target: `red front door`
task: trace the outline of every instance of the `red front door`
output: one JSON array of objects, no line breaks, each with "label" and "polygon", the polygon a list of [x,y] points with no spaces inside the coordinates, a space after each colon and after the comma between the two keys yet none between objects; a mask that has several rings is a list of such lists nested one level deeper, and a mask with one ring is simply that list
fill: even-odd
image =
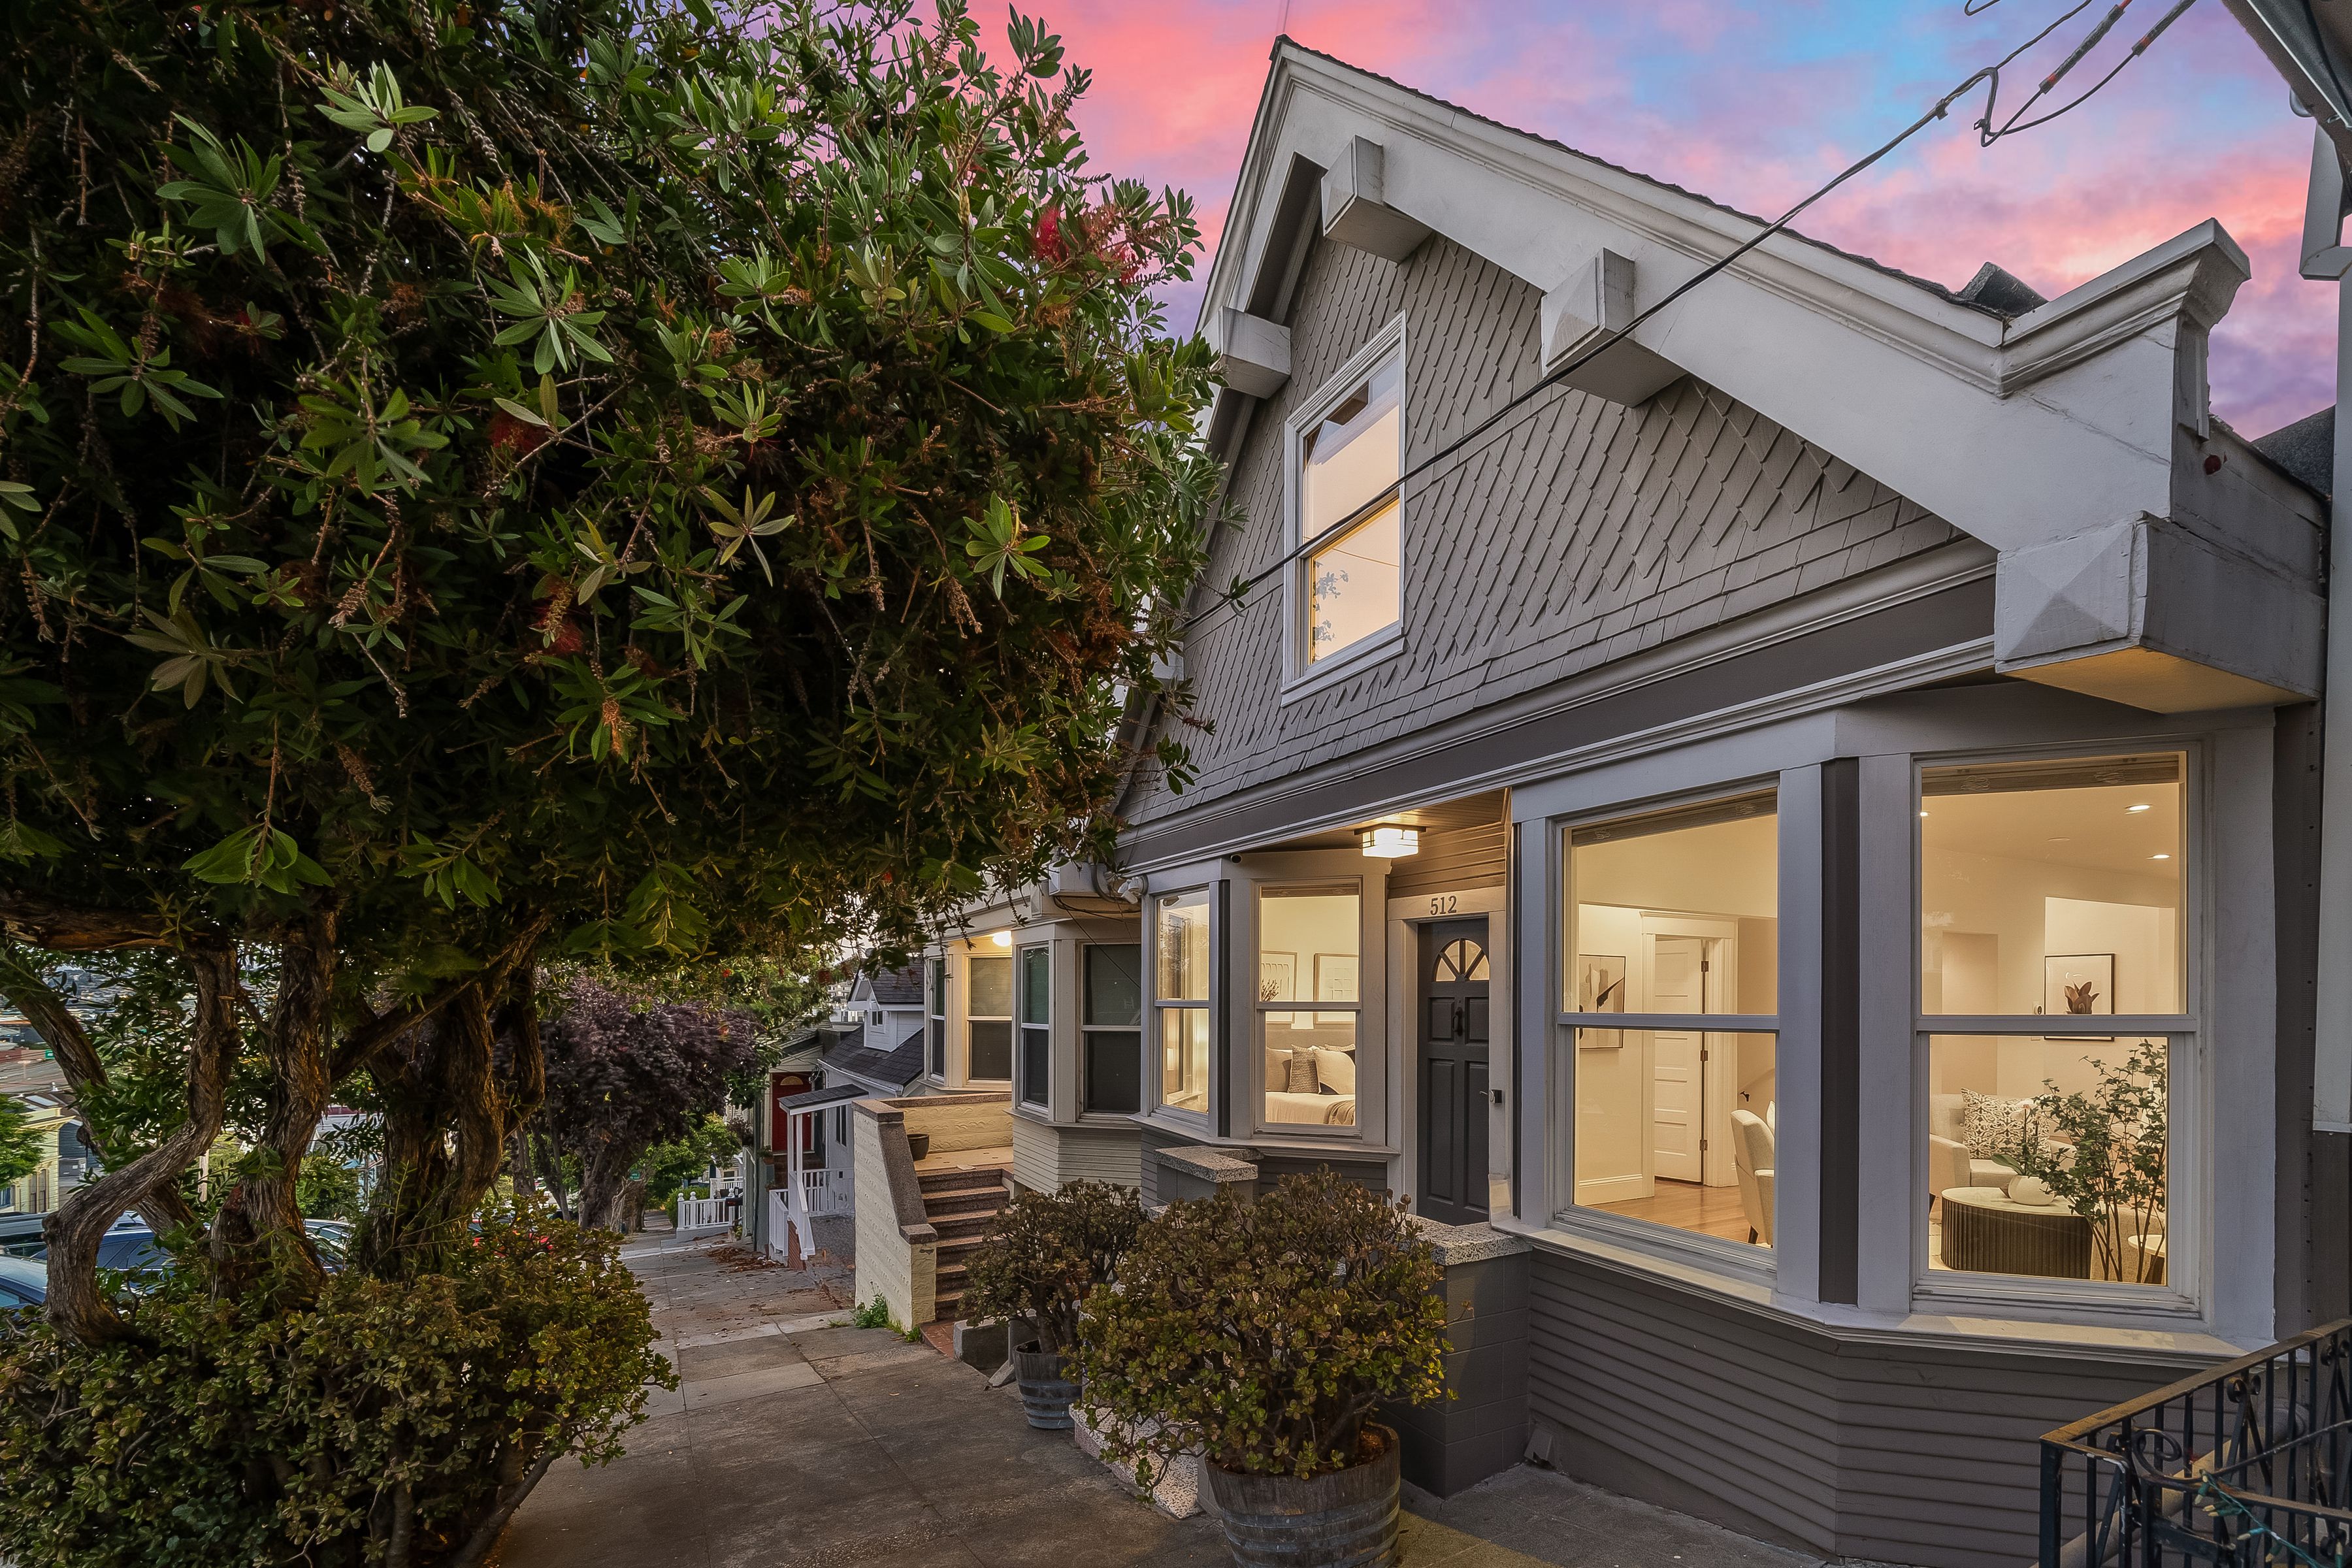
[{"label": "red front door", "polygon": [[[778,1071],[771,1074],[771,1143],[777,1152],[782,1152],[786,1117],[782,1102],[789,1097],[807,1092],[815,1086],[808,1073]],[[814,1153],[816,1146],[815,1116],[803,1118],[802,1153]]]}]

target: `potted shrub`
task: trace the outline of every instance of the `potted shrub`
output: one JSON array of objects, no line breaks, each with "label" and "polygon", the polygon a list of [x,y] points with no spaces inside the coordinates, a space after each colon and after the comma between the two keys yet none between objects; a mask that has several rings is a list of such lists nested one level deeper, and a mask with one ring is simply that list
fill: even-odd
[{"label": "potted shrub", "polygon": [[1145,1226],[1121,1267],[1118,1289],[1096,1291],[1085,1324],[1088,1411],[1104,1429],[1106,1452],[1149,1485],[1155,1463],[1196,1452],[1234,1561],[1241,1564],[1385,1564],[1395,1561],[1400,1488],[1398,1435],[1370,1419],[1383,1400],[1422,1403],[1441,1396],[1445,1319],[1434,1252],[1413,1230],[1404,1202],[1390,1203],[1327,1170],[1289,1177],[1255,1204],[1232,1192],[1171,1206]]},{"label": "potted shrub", "polygon": [[2094,1247],[2094,1277],[2140,1284],[2164,1284],[2168,1126],[2167,1112],[2168,1051],[2163,1042],[2143,1039],[2121,1064],[2092,1059],[2095,1081],[2087,1092],[2063,1092],[2049,1079],[2021,1122],[2014,1143],[2001,1152],[2021,1179],[2042,1183],[2053,1205],[2068,1208],[2089,1223]]},{"label": "potted shrub", "polygon": [[1029,1424],[1040,1429],[1066,1430],[1074,1425],[1068,1410],[1079,1389],[1076,1362],[1082,1309],[1095,1288],[1111,1281],[1144,1221],[1136,1192],[1101,1182],[1079,1181],[1054,1192],[1025,1192],[1003,1211],[996,1232],[968,1263],[965,1307],[971,1317],[1003,1317],[1008,1323],[1008,1342]]}]

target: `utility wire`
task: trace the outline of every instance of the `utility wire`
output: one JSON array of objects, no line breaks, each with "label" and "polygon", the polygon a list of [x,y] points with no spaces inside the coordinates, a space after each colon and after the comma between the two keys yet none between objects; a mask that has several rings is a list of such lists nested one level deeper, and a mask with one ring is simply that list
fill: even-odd
[{"label": "utility wire", "polygon": [[[1990,122],[2000,72],[2096,1],[2078,1],[1992,65],[1978,68],[1897,134],[1808,195],[1762,229],[1634,315],[1626,325],[1576,355],[1506,402],[1467,431],[1402,472],[1395,485],[1395,499],[1402,502],[1405,486],[1437,465],[1471,448],[1513,415],[1631,335],[1633,331],[1783,230],[1807,209],[1896,150],[1924,128],[1946,117],[1952,104],[1980,83],[1990,82],[1985,115],[1975,123],[1983,143],[2057,117],[2094,94],[2196,1],[2181,0],[2107,77],[2070,104],[2026,125],[2013,122],[1991,132]],[[1188,617],[1181,630],[1190,635],[1220,608],[1241,612],[1246,595],[1387,500],[1385,490],[1381,500],[1305,541],[1269,565],[1223,591],[1215,601]],[[2131,1],[2122,0],[2079,49],[2045,81],[2025,107],[2030,108],[2109,30]],[[1998,2],[1988,0],[1969,15]]]}]

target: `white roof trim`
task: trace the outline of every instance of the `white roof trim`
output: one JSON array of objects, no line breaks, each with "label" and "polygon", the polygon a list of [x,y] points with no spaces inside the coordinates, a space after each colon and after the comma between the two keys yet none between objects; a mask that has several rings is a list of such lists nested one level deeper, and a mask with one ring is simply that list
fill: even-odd
[{"label": "white roof trim", "polygon": [[[1635,341],[1995,546],[2011,550],[2128,516],[2173,513],[2175,424],[2202,423],[2204,334],[2250,273],[2244,253],[2211,220],[2009,322],[1855,259],[1787,235],[1779,235],[1634,333]],[[1214,324],[1226,305],[1245,305],[1258,268],[1290,263],[1267,252],[1282,184],[1295,156],[1328,168],[1358,136],[1381,144],[1386,202],[1541,289],[1558,286],[1570,268],[1605,247],[1636,262],[1637,304],[1645,306],[1756,232],[1755,222],[1286,43],[1277,47],[1221,247],[1208,275],[1202,321]]]}]

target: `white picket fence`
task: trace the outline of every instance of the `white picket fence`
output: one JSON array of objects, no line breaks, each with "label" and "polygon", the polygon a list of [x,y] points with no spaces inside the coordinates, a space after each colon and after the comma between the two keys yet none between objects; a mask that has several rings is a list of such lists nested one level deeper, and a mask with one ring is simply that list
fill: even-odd
[{"label": "white picket fence", "polygon": [[722,1198],[693,1198],[681,1196],[677,1201],[676,1228],[682,1235],[689,1232],[727,1229],[735,1222],[729,1200]]}]

